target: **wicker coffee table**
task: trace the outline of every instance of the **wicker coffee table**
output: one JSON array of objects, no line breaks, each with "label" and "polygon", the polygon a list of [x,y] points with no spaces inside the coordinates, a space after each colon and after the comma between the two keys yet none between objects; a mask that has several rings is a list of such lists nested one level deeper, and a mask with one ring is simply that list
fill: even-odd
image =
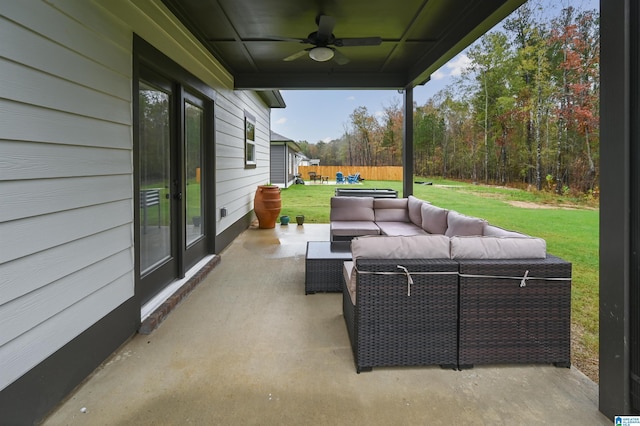
[{"label": "wicker coffee table", "polygon": [[311,241],[307,243],[307,248],[305,260],[305,294],[312,294],[318,292],[342,292],[342,276],[343,262],[352,259],[350,247],[350,242]]}]

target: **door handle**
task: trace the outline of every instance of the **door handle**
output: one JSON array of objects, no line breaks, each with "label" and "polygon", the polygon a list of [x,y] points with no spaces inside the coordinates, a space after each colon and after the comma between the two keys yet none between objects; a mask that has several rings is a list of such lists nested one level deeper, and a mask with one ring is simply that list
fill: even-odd
[{"label": "door handle", "polygon": [[182,193],[180,192],[176,194],[172,197],[176,200],[182,200]]}]

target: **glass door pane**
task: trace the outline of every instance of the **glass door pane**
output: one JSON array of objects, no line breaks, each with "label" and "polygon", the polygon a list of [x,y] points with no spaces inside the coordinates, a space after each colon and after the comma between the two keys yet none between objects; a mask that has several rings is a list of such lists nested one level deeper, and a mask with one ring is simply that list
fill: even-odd
[{"label": "glass door pane", "polygon": [[185,198],[186,216],[186,245],[187,247],[200,239],[204,235],[203,206],[202,208],[203,198],[202,193],[203,189],[202,180],[202,146],[204,121],[203,109],[186,101],[185,104],[185,162],[186,184]]},{"label": "glass door pane", "polygon": [[172,258],[171,228],[172,222],[170,200],[171,162],[170,95],[140,81],[139,96],[139,162],[140,214],[140,270],[143,275]]}]

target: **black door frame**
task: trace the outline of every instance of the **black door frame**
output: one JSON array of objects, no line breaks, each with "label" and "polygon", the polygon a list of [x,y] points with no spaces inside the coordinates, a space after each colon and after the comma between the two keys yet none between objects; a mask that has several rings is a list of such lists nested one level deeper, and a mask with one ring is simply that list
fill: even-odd
[{"label": "black door frame", "polygon": [[[215,254],[216,215],[215,200],[215,119],[214,111],[216,94],[214,90],[138,36],[134,34],[133,47],[133,72],[132,85],[133,107],[133,138],[134,194],[140,194],[139,179],[139,109],[138,100],[139,82],[144,74],[152,73],[172,83],[172,91],[171,114],[175,124],[172,129],[172,154],[176,157],[174,173],[180,183],[180,188],[172,188],[172,194],[177,198],[174,211],[176,225],[172,228],[179,230],[171,251],[176,257],[176,272],[165,271],[174,275],[166,279],[166,284],[184,277],[187,270],[208,254]],[[185,191],[184,150],[184,101],[190,96],[199,99],[204,107],[204,127],[202,149],[202,169],[201,181],[204,187],[204,200],[202,216],[202,224],[205,233],[204,237],[187,250],[184,230],[186,225],[184,198],[179,195]],[[146,301],[143,294],[140,259],[140,202],[139,197],[134,197],[135,295],[140,305]],[[162,277],[154,277],[151,279],[162,279]]]}]

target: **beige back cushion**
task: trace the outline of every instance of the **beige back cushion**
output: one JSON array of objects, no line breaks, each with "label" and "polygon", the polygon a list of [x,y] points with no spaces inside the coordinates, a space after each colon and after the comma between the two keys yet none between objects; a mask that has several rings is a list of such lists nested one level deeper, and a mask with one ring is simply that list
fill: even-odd
[{"label": "beige back cushion", "polygon": [[487,223],[485,220],[473,217],[463,215],[455,211],[449,211],[447,215],[447,228],[445,235],[450,237],[457,236],[482,236],[485,224]]},{"label": "beige back cushion", "polygon": [[378,222],[384,221],[403,222],[409,222],[408,207],[408,199],[404,198],[395,198],[391,199],[379,198],[374,198],[374,207],[375,221]]},{"label": "beige back cushion", "polygon": [[421,225],[424,230],[432,234],[439,234],[444,235],[447,229],[447,222],[448,210],[425,203],[421,207],[422,220]]},{"label": "beige back cushion", "polygon": [[421,210],[421,206],[425,203],[429,203],[419,199],[413,196],[408,196],[408,208],[409,218],[411,222],[420,227],[422,223]]},{"label": "beige back cushion", "polygon": [[330,221],[374,221],[373,197],[332,197],[331,200]]},{"label": "beige back cushion", "polygon": [[378,259],[426,259],[431,258],[435,259],[450,258],[450,247],[449,238],[442,235],[415,235],[413,236],[375,236],[359,237],[352,240],[351,245],[353,259],[363,258]]},{"label": "beige back cushion", "polygon": [[486,223],[483,230],[483,236],[510,237],[515,237],[526,238],[530,236],[517,232],[508,230]]},{"label": "beige back cushion", "polygon": [[451,238],[451,259],[544,259],[546,256],[546,244],[545,240],[538,238],[506,237],[463,237],[455,236]]}]

